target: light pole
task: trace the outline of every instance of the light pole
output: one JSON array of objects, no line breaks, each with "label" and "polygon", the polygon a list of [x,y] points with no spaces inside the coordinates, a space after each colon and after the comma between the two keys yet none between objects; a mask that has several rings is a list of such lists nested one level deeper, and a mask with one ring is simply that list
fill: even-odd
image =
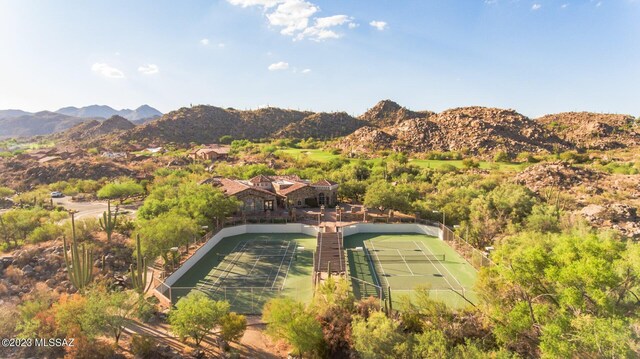
[{"label": "light pole", "polygon": [[442,211],[433,210],[432,213],[442,213],[442,223],[444,228],[446,225],[445,221],[446,217],[445,213],[446,212]]}]

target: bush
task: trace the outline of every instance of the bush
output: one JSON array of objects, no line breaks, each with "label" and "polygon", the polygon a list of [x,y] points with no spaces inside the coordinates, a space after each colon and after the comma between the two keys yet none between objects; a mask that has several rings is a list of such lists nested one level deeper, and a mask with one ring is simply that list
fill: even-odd
[{"label": "bush", "polygon": [[28,241],[32,243],[37,243],[44,242],[56,239],[64,234],[64,229],[56,224],[51,223],[47,223],[37,228],[28,236]]},{"label": "bush", "polygon": [[131,339],[130,348],[131,352],[135,358],[149,358],[154,356],[156,346],[156,342],[154,338],[150,336],[142,334],[133,334]]},{"label": "bush", "polygon": [[478,168],[480,167],[480,163],[473,159],[470,158],[462,160],[462,163],[463,167],[468,168]]},{"label": "bush", "polygon": [[494,156],[493,160],[495,161],[493,162],[509,162],[510,160],[509,155],[504,151],[498,151]]},{"label": "bush", "polygon": [[586,154],[580,154],[574,151],[567,151],[560,154],[559,157],[560,160],[572,163],[585,163],[589,161],[589,156]]}]

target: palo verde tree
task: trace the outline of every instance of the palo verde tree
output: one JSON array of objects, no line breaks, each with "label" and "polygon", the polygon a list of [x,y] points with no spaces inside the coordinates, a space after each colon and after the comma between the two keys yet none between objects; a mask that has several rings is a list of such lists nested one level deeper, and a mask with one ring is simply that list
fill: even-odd
[{"label": "palo verde tree", "polygon": [[72,227],[72,242],[68,247],[66,236],[63,236],[63,245],[64,259],[69,279],[78,291],[82,293],[93,278],[93,261],[92,250],[85,248],[84,242],[79,249],[75,232],[75,216],[73,212],[71,213]]},{"label": "palo verde tree", "polygon": [[173,309],[169,313],[169,322],[174,333],[184,340],[188,337],[192,337],[198,347],[201,341],[214,329],[229,312],[230,306],[228,302],[224,301],[215,301],[205,294],[197,291],[193,291],[186,296],[180,299]]},{"label": "palo verde tree", "polygon": [[596,232],[586,229],[574,229],[569,232],[554,234],[532,232],[524,233],[511,237],[502,243],[492,255],[496,265],[481,270],[478,286],[484,312],[493,324],[493,332],[500,345],[524,355],[540,350],[542,357],[550,358],[563,357],[629,357],[634,344],[632,326],[637,323],[640,303],[640,246],[635,243],[625,243],[608,232]]}]

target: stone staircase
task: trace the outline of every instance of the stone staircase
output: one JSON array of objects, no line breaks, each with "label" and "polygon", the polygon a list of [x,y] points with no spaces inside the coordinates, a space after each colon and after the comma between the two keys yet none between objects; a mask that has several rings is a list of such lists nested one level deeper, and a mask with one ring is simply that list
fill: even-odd
[{"label": "stone staircase", "polygon": [[317,236],[317,242],[315,266],[314,270],[318,273],[344,274],[346,270],[346,261],[342,244],[342,233],[337,231],[335,227],[328,227],[324,227],[324,231],[319,232]]}]

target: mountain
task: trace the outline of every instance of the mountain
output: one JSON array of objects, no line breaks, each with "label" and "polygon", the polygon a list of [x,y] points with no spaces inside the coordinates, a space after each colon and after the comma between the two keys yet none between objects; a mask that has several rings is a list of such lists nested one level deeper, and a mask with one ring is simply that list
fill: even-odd
[{"label": "mountain", "polygon": [[101,136],[124,132],[125,131],[130,130],[136,127],[132,122],[120,116],[115,115],[104,121],[92,120],[79,124],[61,133],[55,135],[52,137],[59,140],[84,141],[95,139]]},{"label": "mountain", "polygon": [[369,128],[359,130],[339,141],[337,146],[347,151],[356,152],[364,152],[381,149],[390,149],[413,152],[442,151],[454,151],[467,153],[477,156],[487,158],[500,151],[505,152],[513,157],[521,152],[546,152],[571,148],[571,144],[563,140],[539,123],[513,110],[481,107],[462,107],[448,110],[422,118],[412,118],[381,129]]},{"label": "mountain", "polygon": [[88,121],[88,119],[73,117],[62,114],[46,111],[36,113],[6,118],[0,118],[0,137],[27,137],[41,135],[46,135],[57,132],[63,131],[80,123]]},{"label": "mountain", "polygon": [[298,122],[290,124],[273,134],[273,137],[284,138],[293,138],[302,139],[311,137],[321,139],[327,139],[337,137],[345,136],[366,125],[366,122],[352,117],[343,111],[336,113],[317,113],[306,117]]},{"label": "mountain", "polygon": [[428,111],[417,112],[409,110],[390,100],[384,100],[379,102],[373,107],[357,118],[361,119],[360,120],[368,122],[370,125],[378,127],[386,127],[396,125],[406,120],[416,118],[428,118],[435,113]]},{"label": "mountain", "polygon": [[10,110],[0,110],[0,119],[11,118],[13,118],[28,115],[32,115],[32,113],[20,110],[12,109],[8,109]]},{"label": "mountain", "polygon": [[85,118],[102,118],[106,119],[116,115],[123,117],[131,121],[142,123],[155,118],[162,116],[162,113],[154,108],[147,105],[143,105],[134,110],[126,109],[116,110],[109,106],[101,105],[92,105],[79,108],[75,107],[65,107],[58,110],[55,112],[69,116]]},{"label": "mountain", "polygon": [[217,143],[220,137],[228,135],[236,139],[259,139],[272,137],[278,131],[293,123],[299,122],[314,113],[274,108],[265,108],[256,110],[242,111],[231,108],[225,109],[218,107],[201,105],[196,107],[184,108],[170,112],[156,120],[137,127],[123,134],[123,140],[135,140],[142,143],[163,142],[172,142],[186,144],[193,143]]},{"label": "mountain", "polygon": [[604,150],[627,147],[640,146],[640,125],[633,116],[629,115],[615,114],[605,114],[586,112],[566,112],[562,113],[546,115],[537,119],[538,122],[542,124],[555,133],[561,138],[572,143],[578,148]]}]

